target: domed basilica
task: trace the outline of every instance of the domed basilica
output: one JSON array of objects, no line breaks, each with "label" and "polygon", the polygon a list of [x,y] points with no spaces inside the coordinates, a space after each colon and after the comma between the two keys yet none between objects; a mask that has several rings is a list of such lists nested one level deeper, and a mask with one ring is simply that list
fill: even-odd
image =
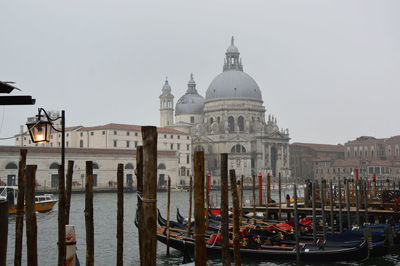
[{"label": "domed basilica", "polygon": [[[196,151],[203,150],[205,154],[205,170],[215,177],[220,175],[220,153],[228,153],[228,169],[235,169],[237,175],[249,176],[260,172],[264,175],[268,173],[275,177],[280,172],[284,178],[290,175],[289,160],[289,130],[279,129],[276,118],[270,114],[266,120],[266,110],[263,104],[262,93],[257,83],[251,76],[244,72],[238,48],[234,44],[234,40],[232,36],[231,45],[226,49],[223,71],[212,80],[206,92],[205,98],[197,93],[195,82],[191,73],[186,93],[177,101],[175,108],[175,123],[174,119],[174,104],[170,86],[166,80],[160,96],[160,126],[173,128],[192,134],[192,148]],[[214,185],[220,182],[213,180]]]}]

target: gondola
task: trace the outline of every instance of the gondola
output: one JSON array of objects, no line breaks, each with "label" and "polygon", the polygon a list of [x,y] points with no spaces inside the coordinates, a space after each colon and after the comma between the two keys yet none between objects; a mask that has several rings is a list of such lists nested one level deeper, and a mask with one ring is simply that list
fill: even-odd
[{"label": "gondola", "polygon": [[[345,245],[349,246],[362,240],[364,236],[363,231],[353,230],[348,230],[341,233],[327,234],[327,239],[328,245],[337,246],[341,246]],[[389,251],[389,247],[385,244],[385,236],[383,232],[376,229],[380,228],[379,226],[374,226],[375,230],[371,232],[372,241],[371,245],[370,256],[375,257],[386,255]],[[268,238],[277,243],[287,245],[295,245],[295,240],[293,234],[285,234],[283,239],[279,237],[274,233],[271,232],[264,229],[255,229],[253,228],[249,230],[249,234],[256,235],[260,235],[262,239]],[[300,236],[300,242],[309,244],[313,244],[313,237],[310,233],[306,233]],[[183,223],[186,219],[179,213],[179,209],[177,209],[177,213],[178,223]],[[215,221],[216,223],[216,218],[213,214],[209,213],[210,221]],[[317,237],[321,239],[323,238],[322,234],[318,234]]]},{"label": "gondola", "polygon": [[[366,241],[359,241],[358,243],[354,243],[348,247],[339,245],[335,246],[327,245],[321,248],[308,244],[302,245],[300,249],[300,260],[305,261],[359,261],[368,257],[368,247]],[[281,260],[285,261],[290,260],[296,260],[296,250],[294,246],[289,247],[261,245],[257,248],[246,248],[242,247],[240,250],[241,258],[247,259],[268,261],[269,260]],[[180,236],[177,234],[171,234],[169,241],[169,246],[182,252],[189,252],[193,257],[194,251],[194,240],[185,236]],[[212,257],[221,257],[221,245],[214,243],[212,244],[206,244],[207,256]],[[157,233],[157,240],[165,244],[166,244],[167,240],[165,233],[165,228],[159,227]],[[230,252],[233,253],[232,247],[230,247]]]}]

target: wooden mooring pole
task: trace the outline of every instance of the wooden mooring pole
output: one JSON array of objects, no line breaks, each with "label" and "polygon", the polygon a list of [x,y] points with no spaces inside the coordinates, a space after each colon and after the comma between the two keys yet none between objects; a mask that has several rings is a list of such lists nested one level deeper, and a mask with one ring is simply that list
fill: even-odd
[{"label": "wooden mooring pole", "polygon": [[8,231],[8,201],[4,200],[0,200],[0,266],[6,266],[7,249]]},{"label": "wooden mooring pole", "polygon": [[27,183],[26,204],[26,227],[27,249],[27,264],[30,266],[38,266],[37,253],[37,226],[35,204],[35,180],[37,165],[27,165],[27,175],[26,179]]},{"label": "wooden mooring pole", "polygon": [[71,195],[72,185],[73,171],[74,161],[70,160],[68,162],[66,178],[66,182],[65,201],[65,224],[69,224],[70,210]]},{"label": "wooden mooring pole", "polygon": [[117,190],[118,188],[117,197],[117,261],[116,265],[118,266],[122,266],[123,264],[123,244],[124,240],[123,235],[124,235],[123,231],[124,213],[124,207],[123,188],[124,168],[124,164],[118,164],[117,171]]},{"label": "wooden mooring pole", "polygon": [[268,172],[267,176],[267,180],[266,199],[265,217],[265,221],[268,221],[269,213],[269,206],[270,190],[270,175]]},{"label": "wooden mooring pole", "polygon": [[[24,212],[24,207],[25,185],[25,179],[26,161],[27,149],[20,149],[20,157],[18,171],[18,191],[16,211],[15,245],[14,260],[14,265],[21,265],[22,251],[23,228]],[[0,244],[2,241],[0,239]]]},{"label": "wooden mooring pole", "polygon": [[368,213],[368,207],[367,190],[367,185],[365,180],[362,181],[363,187],[363,193],[364,203],[365,217],[364,222],[367,223],[369,222]]},{"label": "wooden mooring pole", "polygon": [[357,225],[359,226],[361,225],[360,220],[359,210],[360,194],[359,189],[360,191],[360,183],[358,179],[358,177],[355,183],[356,200],[356,217]]},{"label": "wooden mooring pole", "polygon": [[255,225],[256,221],[256,205],[255,200],[256,202],[255,191],[255,175],[252,175],[252,179],[253,183],[252,185],[253,195],[253,222]]},{"label": "wooden mooring pole", "polygon": [[281,215],[282,211],[282,207],[281,192],[281,174],[279,171],[278,178],[278,187],[279,199],[279,203],[278,220],[280,221],[282,220],[282,216]]},{"label": "wooden mooring pole", "polygon": [[237,266],[241,265],[240,254],[240,246],[239,225],[239,209],[238,194],[236,184],[236,178],[235,171],[236,170],[232,169],[229,172],[230,176],[231,192],[232,196],[233,214],[233,232],[234,236],[233,241],[233,245],[234,261],[236,266]]},{"label": "wooden mooring pole", "polygon": [[189,237],[191,233],[191,225],[192,209],[192,197],[193,199],[192,193],[193,181],[192,176],[190,176],[189,191],[189,209],[188,220],[188,224],[187,233]]},{"label": "wooden mooring pole", "polygon": [[210,198],[210,175],[209,173],[207,174],[206,183],[207,190],[206,193],[206,224],[206,228],[208,228],[209,224],[209,214]]},{"label": "wooden mooring pole", "polygon": [[144,230],[143,245],[144,265],[149,266],[156,266],[156,251],[157,239],[156,235],[157,225],[157,195],[156,191],[157,185],[157,129],[153,126],[143,126],[141,130],[143,142],[143,203],[142,201],[143,209],[143,222],[145,226]]},{"label": "wooden mooring pole", "polygon": [[244,175],[241,175],[239,190],[240,188],[240,213],[239,218],[240,216],[239,223],[241,227],[242,225],[242,219],[243,215],[242,217],[243,211],[243,187]]},{"label": "wooden mooring pole", "polygon": [[143,214],[142,198],[143,194],[143,146],[139,145],[136,149],[136,168],[135,172],[137,179],[137,212],[136,214],[138,230],[139,246],[139,250],[140,262],[141,266],[145,266],[144,263],[144,254],[143,241],[144,235]]},{"label": "wooden mooring pole", "polygon": [[313,245],[316,245],[317,240],[316,236],[317,232],[317,228],[316,213],[316,204],[315,193],[317,182],[315,179],[312,182],[312,213],[313,219],[312,217],[313,225]]},{"label": "wooden mooring pole", "polygon": [[65,202],[66,204],[65,195],[65,183],[64,168],[64,164],[62,164],[58,166],[58,178],[59,176],[58,185],[59,194],[58,209],[58,265],[61,266],[65,265],[66,256],[65,233],[66,217],[66,213]]},{"label": "wooden mooring pole", "polygon": [[300,252],[299,233],[298,217],[297,204],[297,187],[295,183],[294,186],[294,214],[295,232],[296,250],[296,260],[298,264],[300,261]]},{"label": "wooden mooring pole", "polygon": [[321,213],[322,219],[323,235],[323,239],[326,240],[326,227],[325,210],[325,193],[324,195],[325,182],[322,178],[321,180],[320,192],[321,196]]},{"label": "wooden mooring pole", "polygon": [[169,175],[168,174],[167,189],[167,232],[166,255],[169,256],[169,251],[170,229],[170,203],[171,185],[171,180]]},{"label": "wooden mooring pole", "polygon": [[[228,225],[229,221],[228,212],[228,193],[229,189],[228,184],[228,153],[224,153],[220,155],[221,161],[221,225],[222,247],[221,251],[222,259],[222,264],[225,266],[230,266],[229,238],[229,230]],[[255,193],[254,189],[255,177],[253,174],[253,206],[255,203]]]},{"label": "wooden mooring pole", "polygon": [[347,215],[347,225],[348,223],[347,229],[350,230],[352,229],[351,217],[350,212],[351,205],[350,204],[350,198],[349,183],[349,179],[345,179],[346,189],[346,199]]},{"label": "wooden mooring pole", "polygon": [[94,232],[93,209],[93,161],[86,161],[86,167],[85,188],[85,207],[84,214],[85,218],[86,240],[86,266],[94,266]]},{"label": "wooden mooring pole", "polygon": [[339,202],[339,232],[341,233],[343,232],[343,228],[342,221],[343,223],[342,214],[342,197],[341,180],[339,175],[338,180],[338,186],[339,200],[338,198]]},{"label": "wooden mooring pole", "polygon": [[331,179],[329,183],[330,187],[329,193],[330,195],[330,219],[331,233],[333,234],[335,230],[334,229],[334,215],[333,206],[334,208],[333,201],[333,192],[332,181]]},{"label": "wooden mooring pole", "polygon": [[204,212],[204,151],[196,151],[194,154],[194,208],[195,230],[195,266],[205,266],[207,257],[206,254],[205,229]]}]

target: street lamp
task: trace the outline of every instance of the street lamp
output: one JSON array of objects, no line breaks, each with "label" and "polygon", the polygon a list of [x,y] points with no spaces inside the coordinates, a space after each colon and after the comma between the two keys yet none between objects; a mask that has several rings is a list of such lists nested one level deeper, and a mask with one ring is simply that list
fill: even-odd
[{"label": "street lamp", "polygon": [[[64,264],[66,255],[65,242],[65,227],[66,223],[65,202],[65,157],[65,112],[63,109],[61,112],[61,116],[55,118],[51,118],[48,114],[43,108],[38,108],[38,114],[36,117],[36,121],[30,122],[26,124],[28,128],[31,138],[34,143],[46,143],[50,142],[51,131],[61,132],[62,139],[61,140],[61,170],[59,167],[59,197],[58,220],[58,265]],[[61,123],[61,130],[54,127],[54,122],[60,119]],[[45,119],[41,120],[43,116]]]}]

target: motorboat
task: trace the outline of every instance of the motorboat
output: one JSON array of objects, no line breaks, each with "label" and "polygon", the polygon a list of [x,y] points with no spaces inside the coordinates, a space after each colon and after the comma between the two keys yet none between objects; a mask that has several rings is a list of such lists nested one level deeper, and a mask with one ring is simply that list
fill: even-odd
[{"label": "motorboat", "polygon": [[[0,200],[7,200],[9,204],[8,214],[16,214],[16,210],[18,193],[18,187],[16,186],[0,186]],[[57,201],[58,200],[54,198],[52,194],[45,194],[41,195],[36,195],[35,198],[35,210],[38,212],[45,212],[49,211],[53,208]],[[24,204],[24,212],[26,209],[26,204]]]}]

